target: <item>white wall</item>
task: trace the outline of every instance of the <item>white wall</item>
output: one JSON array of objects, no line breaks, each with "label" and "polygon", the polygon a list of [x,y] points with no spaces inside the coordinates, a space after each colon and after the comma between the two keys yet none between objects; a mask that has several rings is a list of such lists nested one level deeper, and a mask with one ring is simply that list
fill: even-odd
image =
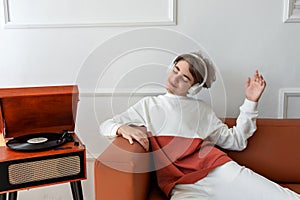
[{"label": "white wall", "polygon": [[[267,88],[259,105],[260,117],[278,117],[280,111],[279,96],[280,89],[289,88],[300,88],[299,76],[300,72],[300,24],[286,24],[282,22],[283,8],[283,0],[208,0],[178,0],[177,26],[135,27],[50,28],[16,29],[0,29],[0,87],[12,87],[40,85],[78,84],[82,92],[77,121],[77,132],[87,147],[88,152],[91,159],[97,156],[108,144],[107,140],[98,135],[97,128],[100,122],[116,113],[120,112],[143,96],[163,92],[162,87],[167,66],[171,63],[175,53],[179,53],[194,50],[201,47],[206,50],[218,67],[218,80],[210,93],[204,92],[202,97],[210,101],[219,116],[235,117],[238,113],[238,108],[244,99],[243,86],[247,76],[251,76],[257,67],[262,73],[267,81]],[[38,196],[34,199],[67,199],[69,195],[64,186],[60,185],[54,188],[61,191],[62,196],[55,197],[45,188],[28,192]],[[92,176],[92,161],[88,161],[89,179],[83,183],[86,199],[93,199]],[[20,200],[33,199],[25,192],[20,193]],[[299,97],[291,101],[294,106],[299,105]],[[1,23],[5,23],[1,12]],[[135,90],[135,95],[129,95]],[[299,117],[299,113],[292,114]]]}]

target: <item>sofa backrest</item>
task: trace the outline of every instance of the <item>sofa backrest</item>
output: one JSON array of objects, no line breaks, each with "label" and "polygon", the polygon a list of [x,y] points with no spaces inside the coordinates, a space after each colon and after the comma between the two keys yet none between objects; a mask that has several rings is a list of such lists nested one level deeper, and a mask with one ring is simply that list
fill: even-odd
[{"label": "sofa backrest", "polygon": [[[240,164],[246,166],[256,172],[278,183],[300,183],[300,119],[257,119],[257,130],[253,136],[249,139],[247,148],[243,152],[226,151],[228,155]],[[236,119],[226,119],[225,122],[230,126],[234,125]]]}]

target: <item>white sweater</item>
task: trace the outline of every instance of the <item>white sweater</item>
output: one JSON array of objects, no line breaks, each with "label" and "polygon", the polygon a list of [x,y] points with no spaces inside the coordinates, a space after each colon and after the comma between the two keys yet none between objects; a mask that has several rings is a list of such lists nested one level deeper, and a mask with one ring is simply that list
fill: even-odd
[{"label": "white sweater", "polygon": [[115,137],[117,129],[122,125],[126,124],[129,125],[144,126],[155,136],[177,136],[189,138],[199,138],[208,140],[225,149],[238,150],[243,150],[247,145],[247,139],[252,136],[256,129],[256,119],[258,115],[257,108],[257,103],[245,99],[244,103],[240,108],[240,113],[235,127],[230,128],[217,117],[209,105],[202,101],[183,96],[178,96],[168,93],[161,95],[154,97],[146,97],[142,99],[126,111],[104,122],[100,126],[100,133],[106,136]]}]

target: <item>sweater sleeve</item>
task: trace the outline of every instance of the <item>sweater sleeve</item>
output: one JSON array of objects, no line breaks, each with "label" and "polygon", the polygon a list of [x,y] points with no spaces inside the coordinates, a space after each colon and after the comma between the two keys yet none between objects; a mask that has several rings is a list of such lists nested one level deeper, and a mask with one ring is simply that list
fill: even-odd
[{"label": "sweater sleeve", "polygon": [[126,125],[145,126],[144,113],[145,103],[145,99],[142,99],[123,113],[115,115],[112,119],[108,119],[100,124],[99,130],[102,135],[110,137],[116,137],[117,135],[116,133],[119,127],[126,124]]},{"label": "sweater sleeve", "polygon": [[258,115],[257,106],[257,102],[255,102],[245,99],[244,103],[240,108],[240,113],[238,117],[236,122],[236,126],[230,128],[219,119],[213,113],[210,120],[211,126],[210,124],[210,134],[208,138],[211,141],[215,144],[225,149],[236,150],[244,150],[247,146],[247,139],[253,135],[256,129],[256,119]]}]

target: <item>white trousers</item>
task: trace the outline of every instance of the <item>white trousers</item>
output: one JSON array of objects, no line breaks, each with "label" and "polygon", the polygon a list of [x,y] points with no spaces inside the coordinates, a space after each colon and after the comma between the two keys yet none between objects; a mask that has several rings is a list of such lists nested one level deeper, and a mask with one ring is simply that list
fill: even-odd
[{"label": "white trousers", "polygon": [[171,200],[187,200],[185,199],[194,200],[300,200],[300,195],[271,181],[247,168],[241,166],[234,161],[230,161],[230,162],[218,167],[212,171],[204,178],[193,184],[176,184],[171,193]]}]

